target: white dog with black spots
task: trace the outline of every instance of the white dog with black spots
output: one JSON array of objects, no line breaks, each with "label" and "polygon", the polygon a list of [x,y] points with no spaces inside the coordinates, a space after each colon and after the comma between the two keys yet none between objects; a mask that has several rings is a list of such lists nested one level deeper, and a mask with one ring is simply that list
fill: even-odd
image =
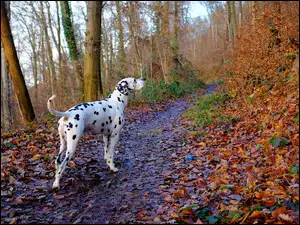
[{"label": "white dog with black spots", "polygon": [[[52,102],[56,95],[53,95],[48,101],[47,105],[51,114],[57,116],[62,116],[58,123],[58,128],[60,140],[60,149],[59,154],[55,162],[56,171],[55,178],[52,189],[59,188],[59,182],[69,160],[74,157],[75,150],[78,142],[85,132],[90,132],[93,134],[103,134],[104,146],[104,158],[109,168],[114,172],[118,171],[113,162],[115,147],[119,139],[120,133],[124,124],[124,110],[128,102],[128,98],[130,93],[135,90],[140,90],[145,84],[146,78],[139,79],[131,78],[124,78],[116,86],[112,94],[105,99],[100,101],[82,103],[75,106],[64,112],[55,110],[52,105]],[[66,153],[63,162],[62,159],[62,154],[66,149]]]}]

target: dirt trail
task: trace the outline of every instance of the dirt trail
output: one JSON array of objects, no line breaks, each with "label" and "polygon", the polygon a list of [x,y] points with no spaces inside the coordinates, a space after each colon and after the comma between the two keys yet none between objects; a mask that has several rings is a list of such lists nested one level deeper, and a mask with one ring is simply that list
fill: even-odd
[{"label": "dirt trail", "polygon": [[[61,181],[61,190],[54,194],[49,192],[38,202],[16,206],[14,216],[18,217],[17,223],[130,223],[153,223],[158,211],[165,200],[157,186],[165,184],[163,172],[172,166],[174,162],[171,156],[174,151],[182,145],[181,137],[184,132],[179,125],[181,113],[191,104],[186,100],[179,100],[169,104],[166,110],[158,112],[136,113],[127,119],[135,122],[127,122],[123,129],[117,148],[118,153],[115,157],[115,163],[119,173],[110,173],[103,159],[103,146],[102,137],[98,136],[88,140],[83,140],[76,152],[75,163],[75,168],[67,169]],[[216,85],[207,86],[206,93],[215,92]],[[44,185],[51,187],[53,179]],[[195,95],[194,101],[197,99]]]}]

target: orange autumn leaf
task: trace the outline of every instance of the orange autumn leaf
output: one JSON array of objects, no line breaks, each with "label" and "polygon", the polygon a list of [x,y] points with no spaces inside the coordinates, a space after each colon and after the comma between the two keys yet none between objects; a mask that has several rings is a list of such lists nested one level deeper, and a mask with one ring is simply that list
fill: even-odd
[{"label": "orange autumn leaf", "polygon": [[176,190],[173,194],[173,196],[177,198],[181,198],[187,196],[188,192],[186,188],[184,188],[182,189]]},{"label": "orange autumn leaf", "polygon": [[255,219],[260,218],[263,214],[263,212],[255,210],[256,211],[253,211],[249,217],[251,219]]},{"label": "orange autumn leaf", "polygon": [[273,211],[272,212],[273,219],[274,217],[275,219],[279,217],[280,214],[285,214],[286,212],[286,206],[281,206],[283,207],[278,208]]}]

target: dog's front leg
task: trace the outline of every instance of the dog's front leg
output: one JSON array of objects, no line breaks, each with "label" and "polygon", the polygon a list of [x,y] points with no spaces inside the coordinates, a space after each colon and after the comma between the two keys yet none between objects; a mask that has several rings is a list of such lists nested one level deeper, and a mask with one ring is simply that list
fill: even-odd
[{"label": "dog's front leg", "polygon": [[109,136],[111,135],[105,135],[104,133],[103,137],[104,145],[104,156],[105,162],[107,160],[108,150],[109,140]]},{"label": "dog's front leg", "polygon": [[119,134],[115,134],[117,135],[110,135],[108,143],[108,152],[106,160],[106,162],[110,169],[111,170],[114,172],[117,172],[118,170],[115,166],[114,161],[113,163],[114,155],[115,147],[117,143],[119,138]]}]

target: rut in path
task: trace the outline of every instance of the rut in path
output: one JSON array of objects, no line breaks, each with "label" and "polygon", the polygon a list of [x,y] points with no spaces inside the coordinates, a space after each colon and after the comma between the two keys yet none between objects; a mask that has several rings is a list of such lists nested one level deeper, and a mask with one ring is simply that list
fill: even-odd
[{"label": "rut in path", "polygon": [[[133,123],[126,124],[120,138],[117,148],[120,152],[115,156],[116,165],[119,169],[118,173],[114,174],[103,172],[103,176],[101,176],[99,185],[94,187],[90,190],[88,195],[91,195],[92,207],[85,210],[80,220],[84,223],[94,222],[101,223],[123,223],[127,222],[132,223],[136,221],[136,215],[145,210],[149,216],[155,217],[158,206],[162,204],[164,200],[157,188],[159,185],[164,183],[163,172],[166,168],[170,167],[172,162],[167,159],[171,155],[175,148],[180,147],[179,136],[172,131],[173,126],[177,126],[179,116],[189,104],[184,100],[180,100],[172,103],[166,111],[162,112],[150,113],[141,117],[141,119]],[[102,145],[99,154],[99,158],[102,158],[103,150]]]}]

